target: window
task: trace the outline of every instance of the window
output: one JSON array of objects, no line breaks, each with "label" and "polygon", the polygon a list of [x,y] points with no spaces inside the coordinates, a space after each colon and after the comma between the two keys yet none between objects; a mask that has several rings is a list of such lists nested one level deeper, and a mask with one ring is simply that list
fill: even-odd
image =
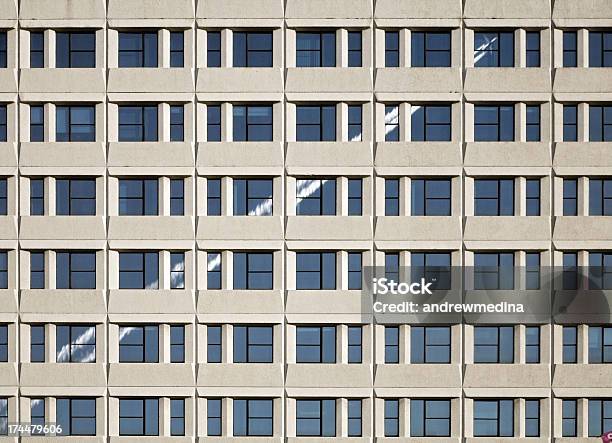
[{"label": "window", "polygon": [[385,216],[399,216],[399,179],[395,179],[385,178]]},{"label": "window", "polygon": [[207,216],[221,216],[221,179],[207,179]]},{"label": "window", "polygon": [[526,31],[526,67],[540,67],[540,31]]},{"label": "window", "polygon": [[385,142],[394,142],[399,141],[400,130],[399,119],[399,105],[385,105],[385,115],[384,119],[385,125]]},{"label": "window", "polygon": [[589,215],[596,216],[608,216],[612,215],[612,179],[589,179]]},{"label": "window", "polygon": [[540,363],[540,326],[527,326],[525,330],[526,338],[526,363]]},{"label": "window", "polygon": [[362,105],[348,105],[348,141],[362,141]]},{"label": "window", "polygon": [[526,108],[526,142],[537,142],[541,140],[540,125],[540,105],[527,105]]},{"label": "window", "polygon": [[296,49],[296,67],[336,67],[336,41],[335,32],[331,32],[297,32]]},{"label": "window", "polygon": [[6,68],[7,66],[7,33],[7,31],[0,32],[0,68]]},{"label": "window", "polygon": [[222,333],[221,326],[207,326],[207,363],[221,363],[222,355]]},{"label": "window", "polygon": [[31,325],[30,330],[30,362],[34,363],[45,362],[45,329],[44,325]]},{"label": "window", "polygon": [[411,32],[411,49],[412,67],[451,67],[451,31],[437,31],[433,32]]},{"label": "window", "polygon": [[526,437],[540,437],[540,400],[536,399],[526,399],[525,402],[525,433]]},{"label": "window", "polygon": [[540,179],[526,179],[526,216],[540,216]]},{"label": "window", "polygon": [[273,137],[273,113],[271,105],[235,105],[233,108],[233,141],[272,141]]},{"label": "window", "polygon": [[362,277],[362,252],[348,252],[348,290],[360,290],[362,287],[361,283]]},{"label": "window", "polygon": [[[589,30],[589,67],[612,67],[612,31],[595,31]],[[607,427],[604,431],[608,431]]]},{"label": "window", "polygon": [[393,253],[385,252],[385,278],[390,281],[399,282],[399,253]]},{"label": "window", "polygon": [[56,32],[56,68],[96,68],[96,40],[95,31],[90,31],[86,32]]},{"label": "window", "polygon": [[450,423],[451,409],[450,400],[442,399],[425,399],[410,399],[410,437],[450,437]]},{"label": "window", "polygon": [[474,130],[475,141],[495,141],[499,142],[504,141],[514,141],[514,105],[474,105],[474,111],[475,115]]},{"label": "window", "polygon": [[578,128],[577,123],[577,105],[563,105],[563,141],[568,142],[573,142],[577,141]]},{"label": "window", "polygon": [[234,363],[273,363],[273,326],[234,326],[234,344],[233,351]]},{"label": "window", "polygon": [[334,178],[326,179],[297,179],[296,194],[297,199],[296,212],[297,215],[336,215],[336,181]]},{"label": "window", "polygon": [[170,289],[185,289],[185,252],[170,252]]},{"label": "window", "polygon": [[411,255],[411,277],[412,281],[418,281],[423,278],[427,281],[432,282],[432,289],[437,290],[446,290],[451,289],[451,257],[450,253],[444,252],[413,252]]},{"label": "window", "polygon": [[514,215],[514,179],[474,179],[475,195],[475,208],[474,215],[479,216],[510,216]]},{"label": "window", "polygon": [[577,67],[577,31],[563,31],[563,67]]},{"label": "window", "polygon": [[399,326],[385,326],[385,364],[395,364],[399,363]]},{"label": "window", "polygon": [[385,31],[385,67],[399,67],[399,31]]},{"label": "window", "polygon": [[58,325],[56,328],[56,363],[96,363],[96,325]]},{"label": "window", "polygon": [[217,142],[221,141],[221,105],[207,105],[207,142]]},{"label": "window", "polygon": [[395,399],[384,399],[384,433],[385,437],[399,437],[399,400]]},{"label": "window", "polygon": [[92,436],[96,435],[96,400],[93,398],[58,398],[56,401],[56,421],[57,425],[61,425],[62,431],[61,436]]},{"label": "window", "polygon": [[514,328],[511,326],[474,326],[474,363],[514,363]]},{"label": "window", "polygon": [[170,105],[170,141],[184,141],[184,109],[183,105]]},{"label": "window", "polygon": [[184,31],[171,31],[170,34],[170,67],[184,67]]},{"label": "window", "polygon": [[95,142],[95,106],[82,105],[80,106],[56,106],[56,142]]},{"label": "window", "polygon": [[185,436],[185,399],[170,399],[170,436]]},{"label": "window", "polygon": [[348,67],[362,67],[362,36],[361,31],[348,31]]},{"label": "window", "polygon": [[612,430],[612,400],[590,399],[588,401],[588,423],[588,433],[589,437],[600,437],[602,434]]},{"label": "window", "polygon": [[119,436],[155,436],[159,435],[159,425],[158,421],[159,411],[159,400],[156,398],[136,398],[132,399],[119,399]]},{"label": "window", "polygon": [[221,281],[222,267],[222,262],[221,253],[217,252],[207,252],[207,289],[221,289],[222,287]]},{"label": "window", "polygon": [[58,251],[56,254],[56,289],[96,289],[96,256],[95,252]]},{"label": "window", "polygon": [[412,116],[411,141],[451,141],[451,105],[413,105],[411,111]]},{"label": "window", "polygon": [[362,179],[358,179],[348,179],[348,216],[362,216]]},{"label": "window", "polygon": [[171,363],[185,363],[185,326],[181,325],[170,325],[170,359]]},{"label": "window", "polygon": [[563,216],[577,216],[577,180],[564,178],[563,181]]},{"label": "window", "polygon": [[120,326],[119,331],[119,363],[157,363],[159,360],[159,329],[157,325],[137,326]]},{"label": "window", "polygon": [[[31,418],[30,423],[35,426],[40,426],[44,427],[45,423],[45,402],[44,398],[31,398],[30,401]],[[45,435],[42,429],[38,430],[32,429],[31,431],[31,435]]]},{"label": "window", "polygon": [[273,432],[273,399],[234,399],[233,404],[233,436],[272,436]]},{"label": "window", "polygon": [[45,285],[45,264],[44,253],[40,251],[30,251],[30,289],[44,289]]},{"label": "window", "polygon": [[[603,141],[607,142],[612,141],[612,105],[600,106],[589,105],[589,141],[595,142],[599,141],[599,142]],[[612,50],[609,54],[612,60]],[[610,40],[612,41],[612,36]]]},{"label": "window", "polygon": [[588,330],[589,332],[589,363],[612,363],[612,327],[594,326],[589,326]]},{"label": "window", "polygon": [[511,30],[506,32],[474,32],[474,67],[514,67],[514,34]]},{"label": "window", "polygon": [[273,179],[235,179],[233,182],[233,188],[234,192],[233,199],[233,215],[262,216],[272,215],[273,203]]},{"label": "window", "polygon": [[207,399],[207,436],[221,436],[222,432],[222,399],[214,399],[210,398],[212,399]]},{"label": "window", "polygon": [[526,269],[525,267],[526,277],[525,282],[527,290],[536,290],[540,289],[540,252],[527,252],[526,255]]},{"label": "window", "polygon": [[451,331],[449,326],[413,326],[411,329],[411,363],[450,363],[451,349]]},{"label": "window", "polygon": [[243,252],[239,253],[237,252],[233,254],[234,273],[233,286],[234,289],[264,290],[269,290],[273,289],[273,254],[262,252]]},{"label": "window", "polygon": [[8,289],[8,256],[6,251],[0,251],[0,289]]},{"label": "window", "polygon": [[221,67],[221,31],[207,31],[207,67]]},{"label": "window", "polygon": [[577,437],[577,401],[572,399],[562,399],[562,437]]},{"label": "window", "polygon": [[336,252],[298,252],[296,255],[296,289],[301,290],[329,290],[336,289]]},{"label": "window", "polygon": [[184,179],[170,179],[170,216],[184,216]]},{"label": "window", "polygon": [[348,326],[348,363],[362,363],[362,326]]},{"label": "window", "polygon": [[303,436],[332,437],[336,436],[336,403],[335,399],[311,400],[298,399],[296,402],[296,434],[298,437]]},{"label": "window", "polygon": [[7,215],[8,192],[7,187],[7,180],[6,178],[2,178],[1,180],[0,178],[0,215]]},{"label": "window", "polygon": [[119,32],[119,68],[132,68],[137,67],[141,68],[148,67],[158,67],[158,36],[156,31],[150,31],[146,32]]},{"label": "window", "polygon": [[30,105],[30,142],[40,142],[44,141],[44,107],[41,105]]},{"label": "window", "polygon": [[514,434],[514,419],[513,400],[506,399],[502,400],[474,400],[474,437],[512,437]]},{"label": "window", "polygon": [[336,363],[336,326],[298,326],[296,329],[296,363]]},{"label": "window", "polygon": [[322,105],[318,106],[306,105],[298,105],[296,110],[297,114],[296,133],[296,141],[336,141],[336,112],[335,105]]},{"label": "window", "polygon": [[158,135],[157,106],[153,105],[149,106],[127,106],[123,105],[119,107],[119,142],[133,142],[158,141]]},{"label": "window", "polygon": [[362,434],[362,403],[361,399],[348,399],[348,437],[360,437]]},{"label": "window", "polygon": [[119,289],[158,289],[159,271],[159,256],[158,252],[119,252]]},{"label": "window", "polygon": [[604,290],[612,289],[612,252],[589,252],[589,289]]},{"label": "window", "polygon": [[6,142],[7,140],[7,106],[5,105],[0,105],[0,142]]},{"label": "window", "polygon": [[0,362],[8,362],[8,327],[5,323],[4,325],[0,325]]},{"label": "window", "polygon": [[563,363],[571,364],[572,363],[577,363],[577,326],[563,326],[563,357],[562,359]]},{"label": "window", "polygon": [[264,32],[233,32],[233,67],[273,67],[273,57],[272,53],[273,47],[273,38],[271,30]]},{"label": "window", "polygon": [[495,290],[514,289],[514,254],[511,252],[502,252],[498,253],[474,253],[474,289],[481,290]]},{"label": "window", "polygon": [[413,216],[451,216],[451,179],[413,179],[411,182],[412,193],[411,198],[411,212]]},{"label": "window", "polygon": [[119,179],[119,215],[130,215],[134,216],[151,215],[158,215],[158,181],[155,177],[151,179]]},{"label": "window", "polygon": [[56,179],[56,215],[69,215],[73,216],[88,215],[96,215],[96,179],[82,178],[78,179]]},{"label": "window", "polygon": [[577,257],[577,253],[571,253],[563,252],[563,272],[562,289],[577,289],[578,285],[578,276]]}]

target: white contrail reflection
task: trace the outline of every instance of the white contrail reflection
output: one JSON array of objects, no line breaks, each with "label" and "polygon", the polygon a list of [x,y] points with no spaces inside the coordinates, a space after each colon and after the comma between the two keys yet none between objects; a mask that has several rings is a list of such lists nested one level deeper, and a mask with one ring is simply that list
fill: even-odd
[{"label": "white contrail reflection", "polygon": [[[78,362],[86,363],[95,362],[95,327],[91,326],[84,330],[75,340],[72,346],[73,350],[73,358],[83,346],[93,347],[93,350],[84,355],[82,358],[79,358]],[[57,362],[65,362],[70,361],[70,348],[71,346],[70,341],[62,347],[57,354]]]},{"label": "white contrail reflection", "polygon": [[315,180],[306,179],[302,180],[297,180],[297,204],[300,205],[301,201],[311,196],[321,189],[328,180]]},{"label": "white contrail reflection", "polygon": [[491,39],[489,39],[489,37],[485,35],[484,37],[485,41],[477,48],[475,48],[475,52],[476,52],[474,59],[474,64],[475,64],[481,59],[485,56],[490,46],[494,44],[497,40],[496,36]]}]

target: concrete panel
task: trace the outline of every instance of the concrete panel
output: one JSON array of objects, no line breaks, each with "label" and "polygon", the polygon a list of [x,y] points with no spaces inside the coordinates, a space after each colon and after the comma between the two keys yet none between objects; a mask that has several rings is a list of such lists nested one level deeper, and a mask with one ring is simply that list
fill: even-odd
[{"label": "concrete panel", "polygon": [[264,314],[283,313],[283,296],[281,291],[232,290],[208,290],[198,292],[198,297],[197,312],[201,314],[231,314],[233,315],[266,313]]},{"label": "concrete panel", "polygon": [[[464,87],[466,94],[471,93],[482,93],[486,94],[507,93],[543,93],[545,96],[544,100],[548,100],[548,96],[551,89],[550,73],[548,69],[540,68],[467,68]],[[496,100],[502,99],[502,97],[497,97]]]},{"label": "concrete panel", "polygon": [[462,7],[461,0],[428,0],[426,3],[419,0],[406,0],[402,1],[392,0],[377,0],[374,13],[375,19],[395,19],[399,20],[405,17],[414,18],[432,19],[447,18],[461,18],[462,14]]},{"label": "concrete panel", "polygon": [[440,364],[388,365],[382,364],[377,366],[376,375],[374,381],[374,387],[377,389],[398,387],[420,389],[439,388],[460,389],[462,381],[461,365]]},{"label": "concrete panel", "polygon": [[463,383],[463,388],[547,388],[550,384],[550,368],[546,365],[491,364],[469,364],[465,366],[465,373]]},{"label": "concrete panel", "polygon": [[116,363],[109,365],[108,386],[143,386],[150,387],[191,386],[195,385],[195,378],[192,365],[188,364],[170,364],[166,363],[148,364],[133,363],[125,364]]},{"label": "concrete panel", "polygon": [[[597,23],[603,24],[612,22],[610,18],[610,3],[606,0],[585,0],[578,2],[574,0],[555,0],[552,13],[552,17],[555,23],[564,26],[566,20],[571,20],[575,23],[577,22],[584,23],[586,19],[589,26]],[[590,20],[598,20],[594,23]]]},{"label": "concrete panel", "polygon": [[[203,68],[198,70],[196,89],[197,92],[207,93],[220,93],[240,96],[241,98],[246,93],[254,93],[277,94],[280,100],[283,89],[283,79],[281,69],[273,68]],[[266,95],[266,100],[270,101],[270,97]]]},{"label": "concrete panel", "polygon": [[108,80],[108,93],[190,93],[194,91],[195,85],[191,69],[183,68],[115,68],[109,69]]},{"label": "concrete panel", "polygon": [[52,69],[25,69],[21,70],[20,84],[20,92],[22,95],[34,93],[54,94],[99,93],[101,100],[106,89],[105,73],[104,69],[71,69],[56,68]]},{"label": "concrete panel", "polygon": [[556,173],[560,175],[588,175],[601,173],[601,168],[608,168],[612,167],[612,143],[604,142],[593,142],[589,143],[585,142],[574,142],[570,143],[556,143],[553,165]]},{"label": "concrete panel", "polygon": [[567,248],[572,249],[608,248],[612,247],[612,240],[609,239],[609,233],[612,232],[612,218],[603,216],[558,216],[555,220],[552,239],[556,248],[561,249]]},{"label": "concrete panel", "polygon": [[[362,167],[371,168],[373,161],[371,146],[368,142],[289,142],[287,145],[287,152],[286,165],[288,169],[294,168],[297,173],[309,175],[321,173],[326,169],[361,166]],[[321,168],[315,171],[313,167]]]},{"label": "concrete panel", "polygon": [[54,216],[50,217],[32,216],[21,216],[20,236],[21,240],[105,240],[106,236],[105,221],[103,216]]},{"label": "concrete panel", "polygon": [[300,0],[287,0],[286,4],[285,13],[286,18],[325,19],[362,18],[368,18],[372,17],[371,4],[370,0],[338,0],[331,2],[327,0],[310,0],[307,2]]},{"label": "concrete panel", "polygon": [[434,243],[439,242],[461,242],[461,217],[456,216],[442,217],[425,217],[413,216],[409,217],[389,216],[382,216],[377,218],[374,241],[386,241],[397,240],[430,242]]},{"label": "concrete panel", "polygon": [[[99,314],[106,315],[106,304],[103,290],[66,290],[56,289],[54,290],[21,290],[20,311],[23,318],[27,318],[25,314],[46,314],[61,315],[63,319],[67,320],[73,316],[73,321],[79,319],[84,322],[86,317],[82,314],[93,314],[96,318]],[[53,318],[49,316],[46,318]]]},{"label": "concrete panel", "polygon": [[287,389],[294,388],[370,388],[372,385],[372,375],[370,365],[348,364],[288,364],[287,369],[285,385]]},{"label": "concrete panel", "polygon": [[18,385],[17,364],[9,363],[0,363],[0,386],[14,386]]},{"label": "concrete panel", "polygon": [[235,171],[237,167],[243,170],[252,167],[264,167],[282,170],[283,162],[283,148],[280,142],[228,142],[224,143],[198,143],[197,150],[197,161],[198,171],[205,171],[211,168],[227,168],[227,171]]},{"label": "concrete panel", "polygon": [[282,218],[275,216],[233,216],[223,217],[219,216],[217,217],[198,217],[196,238],[200,240],[216,240],[220,239],[243,240],[282,240],[283,234]]},{"label": "concrete panel", "polygon": [[532,142],[467,142],[466,147],[464,166],[469,167],[519,167],[523,168],[536,167],[550,167],[552,163],[551,150],[548,143]]},{"label": "concrete panel", "polygon": [[104,355],[96,355],[97,363],[48,363],[44,364],[30,363],[24,363],[21,365],[20,378],[21,385],[25,387],[63,387],[67,386],[76,387],[106,387],[106,379],[105,366],[103,363]]},{"label": "concrete panel", "polygon": [[[395,173],[403,175],[401,171],[418,170],[418,168],[428,168],[428,174],[437,174],[444,170],[454,170],[456,174],[460,174],[462,165],[462,148],[460,143],[442,142],[378,142],[376,146],[375,165],[377,170],[392,171],[396,169]],[[405,175],[411,175],[408,171]]]},{"label": "concrete panel", "polygon": [[77,170],[81,167],[104,167],[106,163],[106,159],[104,143],[90,142],[70,143],[72,142],[55,142],[53,143],[21,143],[20,156],[20,166],[25,167],[68,167]]},{"label": "concrete panel", "polygon": [[140,142],[136,143],[122,142],[110,142],[108,150],[108,167],[115,167],[123,166],[132,167],[161,167],[170,166],[193,167],[195,163],[194,147],[190,143],[184,142]]},{"label": "concrete panel", "polygon": [[[14,20],[18,18],[17,1],[15,0],[0,0],[0,11],[2,11],[2,19],[7,20]],[[38,0],[41,1],[43,0]],[[23,6],[23,1],[22,4]]]},{"label": "concrete panel", "polygon": [[591,99],[596,100],[612,100],[612,94],[609,87],[612,82],[612,73],[607,69],[577,68],[558,68],[555,72],[553,86],[553,92],[557,100],[587,100]]},{"label": "concrete panel", "polygon": [[315,314],[322,315],[318,318],[333,317],[339,314],[361,314],[361,290],[350,291],[332,290],[288,290],[287,295],[285,312],[290,323],[292,315],[298,317],[302,314]]},{"label": "concrete panel", "polygon": [[466,0],[464,8],[464,17],[469,18],[499,18],[550,18],[550,0],[514,0],[510,1],[502,0]]},{"label": "concrete panel", "polygon": [[454,98],[458,99],[463,87],[462,82],[461,70],[458,68],[379,68],[376,72],[376,79],[374,86],[377,98],[381,100],[388,100],[394,97],[396,99],[413,99],[426,96],[430,100],[444,98],[443,94],[447,94],[447,99]]},{"label": "concrete panel", "polygon": [[11,216],[4,216],[0,218],[0,239],[6,240],[10,239],[12,240],[16,240],[18,236],[17,235],[17,217]]},{"label": "concrete panel", "polygon": [[194,239],[193,218],[191,217],[159,216],[141,217],[143,216],[116,216],[109,217],[108,240],[119,240],[187,240]]},{"label": "concrete panel", "polygon": [[370,69],[366,68],[288,68],[286,76],[285,89],[288,99],[292,99],[290,94],[295,93],[310,93],[319,95],[324,94],[342,93],[344,95],[340,99],[347,100],[354,96],[356,98],[364,94],[359,93],[371,93],[373,84],[372,79],[372,73]]},{"label": "concrete panel", "polygon": [[[21,19],[30,19],[43,20],[60,19],[64,20],[79,19],[105,19],[106,11],[104,0],[81,0],[77,1],[69,0],[54,0],[50,2],[46,0],[22,0],[20,3],[20,10],[19,14]],[[0,9],[5,11],[4,7]]]},{"label": "concrete panel", "polygon": [[604,364],[561,364],[555,366],[553,373],[552,387],[555,392],[561,389],[572,388],[602,388],[608,386],[608,382],[612,377],[612,366]]},{"label": "concrete panel", "polygon": [[17,87],[17,70],[11,69],[0,69],[0,90],[3,94],[6,93],[16,93],[18,88]]},{"label": "concrete panel", "polygon": [[286,232],[285,237],[289,240],[296,240],[300,239],[307,240],[364,240],[372,238],[373,221],[371,217],[361,216],[291,216],[287,218]]},{"label": "concrete panel", "polygon": [[515,247],[520,248],[518,242],[523,244],[527,241],[548,243],[551,229],[549,217],[488,216],[468,216],[465,221],[464,238],[464,242],[482,242],[491,241],[498,242],[505,247],[509,247],[512,242],[517,243]]},{"label": "concrete panel", "polygon": [[281,364],[240,364],[232,363],[230,364],[204,364],[200,366],[198,373],[197,382],[198,386],[213,387],[283,387],[283,376]]},{"label": "concrete panel", "polygon": [[196,14],[196,18],[215,19],[268,19],[273,18],[282,19],[284,14],[283,5],[282,0],[252,0],[246,3],[242,0],[210,0],[202,2],[198,2]]},{"label": "concrete panel", "polygon": [[187,313],[191,314],[195,313],[195,305],[194,296],[191,291],[181,290],[110,290],[109,295],[108,312],[111,314],[134,313],[145,314],[168,314]]},{"label": "concrete panel", "polygon": [[128,19],[132,18],[145,19],[163,19],[194,18],[194,5],[193,0],[108,0],[108,18],[119,19]]}]

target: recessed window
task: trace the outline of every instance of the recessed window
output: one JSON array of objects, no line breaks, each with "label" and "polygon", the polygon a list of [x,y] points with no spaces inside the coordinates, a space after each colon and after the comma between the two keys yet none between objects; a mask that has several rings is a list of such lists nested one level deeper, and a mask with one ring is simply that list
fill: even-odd
[{"label": "recessed window", "polygon": [[336,67],[336,39],[335,32],[296,32],[296,67]]},{"label": "recessed window", "polygon": [[273,436],[273,399],[234,399],[233,404],[233,436]]},{"label": "recessed window", "polygon": [[399,277],[399,253],[395,252],[385,252],[385,278],[390,281],[400,282]]},{"label": "recessed window", "polygon": [[353,363],[357,364],[362,363],[362,326],[348,326],[348,364]]},{"label": "recessed window", "polygon": [[411,275],[412,281],[419,281],[424,278],[426,282],[431,282],[431,290],[447,290],[451,289],[451,254],[448,252],[411,252]]},{"label": "recessed window", "polygon": [[514,411],[513,400],[506,399],[502,400],[474,400],[474,437],[512,437],[514,434]]},{"label": "recessed window", "polygon": [[474,67],[514,67],[514,33],[511,31],[503,32],[474,32]]},{"label": "recessed window", "polygon": [[8,327],[5,323],[0,326],[0,362],[8,362]]},{"label": "recessed window", "polygon": [[155,436],[159,435],[159,400],[156,398],[139,398],[135,399],[119,399],[119,436]]},{"label": "recessed window", "polygon": [[447,399],[410,399],[410,437],[450,437],[451,405],[451,401]]},{"label": "recessed window", "polygon": [[385,113],[384,117],[385,129],[385,142],[395,142],[399,141],[400,132],[399,115],[399,105],[385,105]]},{"label": "recessed window", "polygon": [[147,215],[158,215],[158,179],[119,179],[119,216],[128,215],[136,216]]},{"label": "recessed window", "polygon": [[526,216],[540,216],[540,179],[526,179]]},{"label": "recessed window", "polygon": [[540,437],[540,399],[525,399],[525,437]]},{"label": "recessed window", "polygon": [[541,278],[540,273],[540,252],[526,252],[526,266],[525,270],[526,276],[526,282],[525,280],[526,289],[531,290],[536,290],[540,289],[540,282]]},{"label": "recessed window", "polygon": [[250,32],[233,32],[233,67],[273,67],[273,37],[271,31],[259,32],[248,31]]},{"label": "recessed window", "polygon": [[222,432],[222,400],[209,398],[207,401],[207,436],[221,436]]},{"label": "recessed window", "polygon": [[362,67],[362,35],[361,31],[348,31],[348,67]]},{"label": "recessed window", "polygon": [[296,189],[296,215],[336,215],[336,181],[333,177],[329,179],[298,179]]},{"label": "recessed window", "polygon": [[577,179],[569,179],[565,178],[563,181],[563,216],[577,216]]},{"label": "recessed window", "polygon": [[296,363],[336,363],[336,326],[298,326],[296,329]]},{"label": "recessed window", "polygon": [[221,216],[221,179],[207,179],[207,216]]},{"label": "recessed window", "polygon": [[119,68],[150,67],[158,67],[158,36],[156,31],[148,31],[146,32],[119,32]]},{"label": "recessed window", "polygon": [[563,105],[563,141],[568,142],[573,142],[577,141],[578,128],[577,107],[576,105]]},{"label": "recessed window", "polygon": [[[44,398],[30,398],[30,411],[31,417],[30,421],[31,425],[36,426],[42,426],[38,429],[36,428],[31,431],[31,435],[45,435],[44,431],[45,419],[45,402]],[[0,428],[2,427],[0,424]]]},{"label": "recessed window", "polygon": [[526,34],[526,67],[540,67],[541,62],[540,59],[540,31],[527,31]]},{"label": "recessed window", "polygon": [[30,216],[39,216],[44,215],[44,179],[36,179],[30,178]]},{"label": "recessed window", "polygon": [[61,142],[91,142],[95,141],[95,120],[96,114],[94,106],[78,105],[80,106],[56,106],[56,141]]},{"label": "recessed window", "polygon": [[0,105],[0,142],[6,142],[7,140],[7,106],[5,105]]},{"label": "recessed window", "polygon": [[541,133],[540,124],[541,120],[540,111],[540,105],[527,105],[526,108],[526,142],[536,142],[541,141]]},{"label": "recessed window", "polygon": [[96,325],[90,325],[76,324],[74,325],[58,325],[56,328],[56,363],[96,363]]},{"label": "recessed window", "polygon": [[233,353],[234,363],[272,363],[273,359],[273,326],[235,326],[233,332],[234,342]]},{"label": "recessed window", "polygon": [[348,252],[348,290],[360,290],[362,287],[362,252]]},{"label": "recessed window", "polygon": [[184,105],[170,105],[170,141],[184,141]]},{"label": "recessed window", "polygon": [[158,252],[119,252],[119,289],[158,289],[159,281],[159,256]]},{"label": "recessed window", "polygon": [[451,179],[413,179],[411,182],[411,212],[413,216],[451,216]]},{"label": "recessed window", "polygon": [[96,400],[93,398],[82,398],[76,397],[74,398],[57,398],[56,403],[56,424],[62,428],[61,436],[92,436],[96,435]]},{"label": "recessed window", "polygon": [[563,260],[562,283],[562,289],[578,289],[578,274],[577,257],[577,253],[573,252],[563,252]]},{"label": "recessed window", "polygon": [[221,67],[221,31],[207,31],[207,67]]},{"label": "recessed window", "polygon": [[96,215],[96,183],[95,179],[77,179],[56,179],[56,215],[70,215],[74,216],[87,215]]},{"label": "recessed window", "polygon": [[41,105],[30,105],[30,142],[40,142],[44,141],[44,107]]},{"label": "recessed window", "polygon": [[430,31],[428,32],[411,32],[411,49],[412,67],[451,67],[451,31]]},{"label": "recessed window", "polygon": [[563,31],[563,67],[577,67],[577,31]]},{"label": "recessed window", "polygon": [[38,251],[31,251],[30,254],[30,289],[44,289],[45,285],[45,265],[44,252]]},{"label": "recessed window", "polygon": [[385,326],[385,364],[399,364],[399,326]]},{"label": "recessed window", "polygon": [[122,106],[119,106],[119,142],[133,142],[158,141],[158,110],[156,105],[144,106]]},{"label": "recessed window", "polygon": [[525,342],[525,355],[526,363],[540,363],[540,326],[527,326],[525,330],[526,337]]},{"label": "recessed window", "polygon": [[563,341],[562,360],[564,364],[568,364],[577,363],[577,326],[563,326]]},{"label": "recessed window", "polygon": [[599,437],[603,434],[610,431],[612,428],[612,400],[592,399],[588,399],[588,433],[589,437]]},{"label": "recessed window", "polygon": [[348,105],[348,141],[362,141],[362,105]]},{"label": "recessed window", "polygon": [[35,363],[40,363],[45,362],[45,329],[44,325],[31,325],[30,330],[30,362]]},{"label": "recessed window", "polygon": [[96,252],[74,251],[58,252],[56,254],[56,289],[96,289]]},{"label": "recessed window", "polygon": [[413,105],[411,109],[411,141],[451,141],[451,105]]},{"label": "recessed window", "polygon": [[598,290],[607,290],[612,289],[612,252],[589,252],[589,289]]},{"label": "recessed window", "polygon": [[[612,105],[601,106],[589,105],[589,141],[594,142],[607,142],[612,141]],[[611,59],[612,57],[612,50],[611,52]]]},{"label": "recessed window", "polygon": [[474,326],[474,363],[514,363],[514,328],[511,326]]},{"label": "recessed window", "polygon": [[562,437],[577,437],[577,401],[574,399],[562,399]]},{"label": "recessed window", "polygon": [[185,399],[170,399],[170,436],[185,436]]},{"label": "recessed window", "polygon": [[171,252],[170,257],[170,289],[185,289],[185,252]]},{"label": "recessed window", "polygon": [[174,31],[170,33],[170,67],[184,67],[184,31]]},{"label": "recessed window", "polygon": [[217,252],[207,252],[207,289],[222,289],[221,279],[222,271],[222,259],[221,253]]},{"label": "recessed window", "polygon": [[271,105],[233,105],[233,141],[272,141],[273,137],[273,114]]},{"label": "recessed window", "polygon": [[449,326],[413,326],[410,331],[411,339],[411,363],[445,364],[450,363],[451,353],[451,330]]},{"label": "recessed window", "polygon": [[0,32],[0,68],[6,68],[7,66],[7,33],[7,31]]},{"label": "recessed window", "polygon": [[221,105],[207,105],[207,142],[217,142],[221,141]]},{"label": "recessed window", "polygon": [[385,31],[385,67],[399,67],[399,31]]},{"label": "recessed window", "polygon": [[185,198],[184,179],[170,179],[170,216],[183,216],[184,214]]},{"label": "recessed window", "polygon": [[336,141],[336,109],[335,105],[322,105],[318,106],[310,105],[298,105],[296,108],[296,141]]},{"label": "recessed window", "polygon": [[272,215],[273,205],[273,179],[233,179],[233,215],[266,216]]},{"label": "recessed window", "polygon": [[476,179],[474,182],[475,196],[474,194],[475,202],[474,215],[479,216],[510,216],[514,215],[514,179]]},{"label": "recessed window", "polygon": [[181,325],[171,325],[170,328],[170,359],[171,363],[185,363],[185,326]]},{"label": "recessed window", "polygon": [[514,141],[514,105],[474,105],[474,137],[475,141],[491,141],[495,142],[508,141]]},{"label": "recessed window", "polygon": [[96,37],[94,31],[80,32],[56,32],[56,68],[96,68]]},{"label": "recessed window", "polygon": [[348,179],[348,216],[362,216],[362,204],[363,182],[360,178],[358,179]]},{"label": "recessed window", "polygon": [[273,289],[273,254],[261,252],[237,252],[233,254],[234,262],[234,289],[267,290]]},{"label": "recessed window", "polygon": [[589,30],[589,67],[612,67],[612,31],[595,31]]},{"label": "recessed window", "polygon": [[474,289],[479,290],[503,290],[514,289],[514,254],[511,252],[501,252],[497,253],[489,252],[484,253],[474,253]]},{"label": "recessed window", "polygon": [[207,326],[207,363],[220,363],[222,359],[222,330],[221,326]]},{"label": "recessed window", "polygon": [[148,325],[146,326],[121,326],[119,329],[119,363],[157,363],[159,360],[159,329],[157,325]]},{"label": "recessed window", "polygon": [[332,437],[336,436],[336,401],[332,399],[317,400],[311,399],[298,399],[296,402],[296,436]]},{"label": "recessed window", "polygon": [[329,290],[336,289],[336,252],[298,252],[296,255],[296,289],[301,290]]},{"label": "recessed window", "polygon": [[362,399],[347,399],[348,412],[348,437],[358,437],[362,436]]},{"label": "recessed window", "polygon": [[399,437],[399,400],[395,399],[384,399],[384,433],[385,437]]},{"label": "recessed window", "polygon": [[394,179],[387,178],[385,181],[385,216],[399,216],[399,179]]},{"label": "recessed window", "polygon": [[0,251],[0,289],[8,289],[8,255],[6,251]]}]

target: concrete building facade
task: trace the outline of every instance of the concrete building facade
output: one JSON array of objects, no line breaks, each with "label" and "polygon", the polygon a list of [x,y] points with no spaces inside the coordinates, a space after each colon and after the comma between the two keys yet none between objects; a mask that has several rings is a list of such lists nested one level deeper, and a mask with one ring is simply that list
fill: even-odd
[{"label": "concrete building facade", "polygon": [[[0,427],[17,422],[69,423],[72,441],[133,442],[146,437],[161,441],[247,440],[294,441],[328,438],[369,441],[462,442],[488,441],[588,442],[612,426],[612,364],[612,322],[609,309],[591,322],[507,325],[511,343],[503,345],[501,325],[491,325],[481,340],[477,325],[398,324],[392,328],[362,322],[361,289],[353,279],[364,266],[410,266],[430,254],[446,254],[449,266],[477,266],[483,257],[510,260],[513,266],[562,267],[600,266],[602,294],[612,289],[612,87],[612,4],[601,0],[0,0],[0,213],[0,354]],[[444,346],[446,362],[417,362],[414,349],[426,327],[442,327],[448,342],[423,344]],[[449,39],[442,68],[418,65],[429,49],[429,33]],[[443,217],[418,208],[439,197],[425,191],[429,180],[446,182]],[[428,107],[444,106],[447,121],[429,120]],[[264,66],[248,66],[251,52],[270,59]],[[497,354],[493,362],[475,355],[489,345]],[[0,436],[1,441],[40,441],[41,437]],[[299,207],[311,197],[321,216]],[[250,48],[250,34],[272,36],[264,44],[255,37]],[[481,57],[497,61],[499,67],[481,66]],[[497,121],[479,116],[497,108]],[[330,202],[322,196],[333,183]],[[503,185],[512,201],[502,202]],[[247,189],[265,187],[263,196]],[[527,289],[524,281],[510,289]],[[505,345],[511,360],[501,357]]]}]

